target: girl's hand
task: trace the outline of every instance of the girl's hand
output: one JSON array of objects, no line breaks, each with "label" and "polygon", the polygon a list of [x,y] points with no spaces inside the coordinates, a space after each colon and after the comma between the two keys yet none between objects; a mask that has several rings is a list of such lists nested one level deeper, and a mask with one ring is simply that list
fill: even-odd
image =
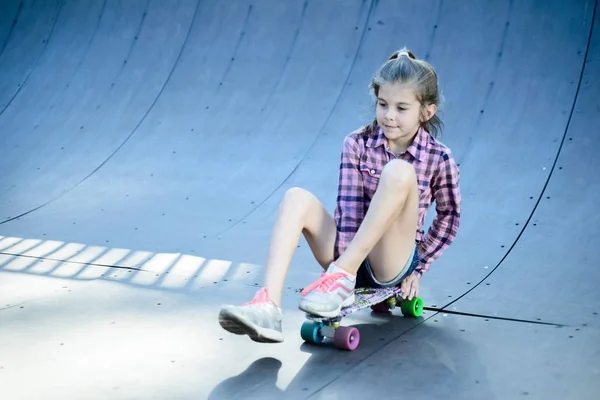
[{"label": "girl's hand", "polygon": [[411,301],[414,297],[418,297],[419,291],[419,287],[420,273],[412,273],[403,280],[401,284],[402,298]]}]

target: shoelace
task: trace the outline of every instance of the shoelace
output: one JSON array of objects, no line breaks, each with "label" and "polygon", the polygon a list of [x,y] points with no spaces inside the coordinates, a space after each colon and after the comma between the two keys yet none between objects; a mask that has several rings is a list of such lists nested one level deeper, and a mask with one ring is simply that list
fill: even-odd
[{"label": "shoelace", "polygon": [[340,278],[341,278],[345,275],[340,272],[329,274],[327,272],[323,272],[320,278],[316,281],[307,287],[302,290],[301,294],[305,295],[314,290],[317,290],[322,292],[326,292],[331,286],[335,282]]},{"label": "shoelace", "polygon": [[266,289],[267,288],[262,288],[255,296],[253,299],[248,302],[243,304],[243,306],[245,306],[265,303],[269,301],[268,295]]}]

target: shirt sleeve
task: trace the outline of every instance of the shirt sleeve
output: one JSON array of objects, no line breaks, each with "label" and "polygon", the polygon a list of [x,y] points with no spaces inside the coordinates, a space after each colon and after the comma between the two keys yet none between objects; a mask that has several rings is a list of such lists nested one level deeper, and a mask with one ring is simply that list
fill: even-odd
[{"label": "shirt sleeve", "polygon": [[429,269],[432,262],[439,258],[455,239],[460,222],[461,206],[461,195],[459,187],[459,183],[460,173],[457,165],[450,152],[443,156],[436,174],[432,180],[432,194],[436,203],[436,210],[437,214],[431,225],[427,233],[422,239],[419,245],[419,256],[420,260],[419,265],[415,270],[421,275]]},{"label": "shirt sleeve", "polygon": [[360,147],[353,136],[347,136],[344,140],[340,163],[337,200],[334,216],[337,228],[335,251],[334,251],[336,259],[344,252],[356,233],[364,217],[365,213],[363,199],[364,194],[362,177],[359,166],[360,164]]}]

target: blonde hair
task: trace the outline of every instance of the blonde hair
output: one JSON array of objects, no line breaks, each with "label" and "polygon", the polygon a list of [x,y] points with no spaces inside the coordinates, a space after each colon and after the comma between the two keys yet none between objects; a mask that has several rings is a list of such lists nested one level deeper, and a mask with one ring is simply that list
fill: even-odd
[{"label": "blonde hair", "polygon": [[[441,97],[439,92],[437,75],[433,67],[426,61],[417,59],[413,53],[406,48],[404,48],[393,53],[374,75],[369,86],[376,98],[379,94],[379,90],[382,85],[398,83],[409,84],[413,86],[415,91],[415,95],[421,106],[422,114],[425,106],[433,104],[439,107],[441,102]],[[443,123],[436,113],[432,118],[421,122],[421,126],[434,137],[438,137],[441,133],[443,129]],[[371,129],[374,129],[377,125],[376,119],[372,124]]]}]

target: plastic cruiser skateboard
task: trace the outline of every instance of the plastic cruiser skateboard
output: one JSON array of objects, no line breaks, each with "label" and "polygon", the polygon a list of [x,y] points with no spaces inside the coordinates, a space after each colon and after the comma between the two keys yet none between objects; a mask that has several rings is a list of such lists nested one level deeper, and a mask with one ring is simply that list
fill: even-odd
[{"label": "plastic cruiser skateboard", "polygon": [[359,288],[355,289],[355,300],[352,305],[342,308],[340,313],[337,317],[331,318],[327,318],[314,315],[307,313],[306,316],[308,320],[304,322],[301,328],[301,337],[305,342],[313,344],[319,344],[327,337],[333,338],[334,345],[339,348],[353,351],[358,347],[360,339],[360,334],[357,328],[351,327],[339,326],[342,318],[352,313],[370,306],[374,312],[385,312],[394,309],[398,303],[404,316],[417,317],[421,315],[423,308],[422,298],[415,297],[411,301],[400,299],[401,291],[400,287],[393,287],[391,288]]}]

